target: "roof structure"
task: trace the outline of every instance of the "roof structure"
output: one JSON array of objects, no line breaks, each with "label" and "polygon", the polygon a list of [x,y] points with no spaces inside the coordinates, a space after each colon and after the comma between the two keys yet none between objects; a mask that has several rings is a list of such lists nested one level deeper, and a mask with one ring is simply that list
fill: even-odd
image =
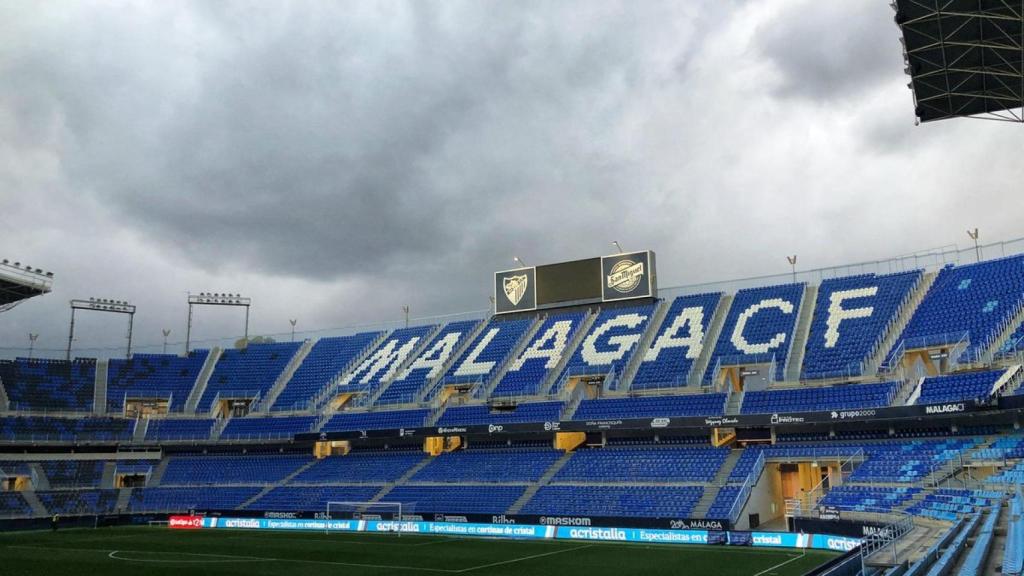
[{"label": "roof structure", "polygon": [[22,266],[20,262],[11,263],[6,259],[0,262],[0,312],[7,311],[26,299],[50,292],[52,287],[53,274],[30,266]]},{"label": "roof structure", "polygon": [[891,5],[896,12],[895,20],[902,30],[906,71],[911,78],[910,86],[914,95],[916,116],[922,122],[958,117],[973,117],[1024,123],[1024,0],[893,0]]}]

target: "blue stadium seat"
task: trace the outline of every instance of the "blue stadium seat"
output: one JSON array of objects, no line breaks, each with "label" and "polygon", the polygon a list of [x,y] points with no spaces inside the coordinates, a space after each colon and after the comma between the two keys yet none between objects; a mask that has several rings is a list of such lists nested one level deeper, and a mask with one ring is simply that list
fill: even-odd
[{"label": "blue stadium seat", "polygon": [[899,381],[867,384],[851,384],[823,387],[807,387],[796,389],[783,389],[745,392],[741,413],[750,414],[844,410],[884,407],[890,405],[900,385]]},{"label": "blue stadium seat", "polygon": [[556,422],[560,420],[560,416],[563,406],[561,402],[518,403],[513,409],[492,409],[489,405],[448,406],[436,424],[439,426],[457,426],[537,422]]},{"label": "blue stadium seat", "polygon": [[724,414],[726,395],[721,392],[711,394],[696,394],[665,396],[644,396],[620,398],[590,399],[582,400],[574,415],[572,420],[595,420],[621,418],[675,417],[696,416],[719,416]]},{"label": "blue stadium seat", "polygon": [[659,389],[685,386],[694,363],[701,354],[712,319],[722,297],[721,292],[678,297],[671,304],[666,316],[656,332],[657,336],[644,352],[644,356],[632,381],[631,390]]},{"label": "blue stadium seat", "polygon": [[209,354],[209,350],[193,350],[187,357],[159,354],[134,354],[131,359],[110,359],[108,369],[107,408],[110,413],[120,413],[124,411],[126,398],[160,398],[170,400],[169,411],[180,412],[184,409],[185,403]]},{"label": "blue stadium seat", "polygon": [[310,402],[326,388],[332,380],[347,368],[375,341],[381,336],[382,332],[363,332],[351,336],[323,338],[317,341],[274,402],[271,410],[288,410],[308,407]]},{"label": "blue stadium seat", "polygon": [[921,385],[921,392],[917,400],[917,405],[934,404],[972,400],[985,400],[991,396],[993,385],[1006,373],[1002,369],[993,371],[967,372],[926,378]]},{"label": "blue stadium seat", "polygon": [[508,370],[492,392],[491,398],[516,397],[535,395],[542,392],[540,388],[548,374],[558,363],[567,346],[572,340],[585,318],[585,312],[568,312],[549,316],[543,323],[531,342],[519,357],[513,360]]},{"label": "blue stadium seat", "polygon": [[376,403],[380,405],[409,403],[418,401],[423,388],[427,382],[439,379],[444,364],[463,342],[480,321],[472,320],[451,323],[445,326],[406,370],[396,375],[394,380],[380,396]]},{"label": "blue stadium seat", "polygon": [[0,360],[0,379],[8,397],[10,409],[17,410],[78,411],[86,412],[93,410],[93,401],[96,367],[95,359],[75,359],[71,362],[60,360],[34,359],[17,358],[13,361]]},{"label": "blue stadium seat", "polygon": [[626,367],[636,347],[646,330],[654,309],[653,303],[648,305],[608,309],[601,312],[568,361],[552,392],[559,392],[569,377],[577,376],[614,375],[610,389],[616,389]]},{"label": "blue stadium seat", "polygon": [[219,359],[202,396],[197,406],[197,412],[208,413],[215,399],[219,394],[222,398],[239,397],[260,399],[268,392],[300,346],[300,343],[273,343],[269,344],[252,344],[243,349],[234,349],[226,350]]}]

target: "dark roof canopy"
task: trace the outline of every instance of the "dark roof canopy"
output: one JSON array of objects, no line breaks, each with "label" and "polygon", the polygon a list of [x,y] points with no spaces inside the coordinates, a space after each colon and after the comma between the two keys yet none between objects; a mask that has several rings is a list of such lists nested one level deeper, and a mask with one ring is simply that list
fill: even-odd
[{"label": "dark roof canopy", "polygon": [[0,266],[0,312],[6,311],[26,299],[47,293],[51,291],[52,280],[48,277],[31,273],[19,273],[16,269],[6,266]]},{"label": "dark roof canopy", "polygon": [[902,30],[906,61],[916,104],[915,114],[923,122],[956,117],[971,116],[1019,122],[1024,120],[1024,0],[893,0],[897,23]]}]

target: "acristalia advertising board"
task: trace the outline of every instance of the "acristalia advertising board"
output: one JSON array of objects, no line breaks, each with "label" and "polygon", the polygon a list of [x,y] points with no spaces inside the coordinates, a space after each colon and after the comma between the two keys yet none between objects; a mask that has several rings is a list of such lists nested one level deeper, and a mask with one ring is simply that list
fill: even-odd
[{"label": "acristalia advertising board", "polygon": [[[708,544],[709,532],[705,530],[675,530],[603,527],[435,522],[416,521],[295,519],[176,516],[177,521],[168,523],[172,529],[225,529],[284,530],[432,534],[438,535],[492,537],[523,539],[556,539],[674,544]],[[811,548],[839,551],[848,551],[859,545],[859,539],[833,535],[756,532],[715,532],[722,536],[715,540],[726,544],[759,547]]]}]

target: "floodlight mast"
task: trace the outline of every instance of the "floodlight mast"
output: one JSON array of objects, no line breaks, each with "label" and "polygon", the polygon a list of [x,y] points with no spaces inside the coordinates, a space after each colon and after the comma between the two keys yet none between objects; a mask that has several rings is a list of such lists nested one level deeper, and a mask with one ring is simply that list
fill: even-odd
[{"label": "floodlight mast", "polygon": [[239,294],[202,292],[198,294],[188,293],[188,315],[185,348],[185,355],[188,355],[190,347],[190,337],[192,325],[193,313],[193,306],[199,305],[245,307],[244,341],[247,347],[248,341],[249,315],[252,299]]},{"label": "floodlight mast", "polygon": [[128,325],[126,358],[130,358],[131,354],[134,315],[137,307],[126,301],[95,298],[89,298],[88,300],[74,299],[70,301],[71,315],[66,360],[70,362],[75,328],[76,310],[81,310],[123,314],[128,315]]}]

